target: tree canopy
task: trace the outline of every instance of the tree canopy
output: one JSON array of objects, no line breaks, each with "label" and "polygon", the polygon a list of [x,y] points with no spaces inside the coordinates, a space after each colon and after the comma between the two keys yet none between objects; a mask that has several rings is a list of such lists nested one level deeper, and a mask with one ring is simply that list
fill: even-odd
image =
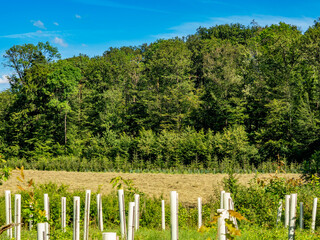
[{"label": "tree canopy", "polygon": [[0,152],[8,158],[23,158],[27,161],[62,156],[77,157],[81,162],[93,159],[106,159],[114,167],[122,165],[169,167],[181,165],[196,165],[212,168],[227,162],[243,167],[281,159],[292,163],[308,161],[320,151],[320,24],[316,21],[307,31],[302,32],[295,26],[281,22],[270,26],[231,24],[219,25],[208,28],[199,27],[195,34],[182,38],[164,39],[135,47],[109,48],[102,56],[90,57],[82,54],[62,61],[57,49],[48,43],[28,44],[13,46],[5,52],[6,65],[13,69],[14,73],[10,78],[11,89],[0,93]]}]

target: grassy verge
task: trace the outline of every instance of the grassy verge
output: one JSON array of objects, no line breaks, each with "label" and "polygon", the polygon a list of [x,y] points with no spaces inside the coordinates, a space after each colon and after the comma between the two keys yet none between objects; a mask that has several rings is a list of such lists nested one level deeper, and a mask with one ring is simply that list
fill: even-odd
[{"label": "grassy verge", "polygon": [[[247,226],[242,229],[241,230],[242,235],[236,237],[236,239],[243,240],[275,240],[288,239],[288,230],[283,228],[279,229],[267,229],[256,226]],[[135,233],[135,240],[170,240],[170,230],[161,231],[161,230],[142,228]],[[179,229],[179,239],[190,240],[217,239],[217,233],[215,228],[210,231],[205,233],[200,233],[193,229]],[[315,240],[320,238],[319,233],[312,234],[309,230],[301,230],[297,229],[295,240]],[[65,234],[60,230],[52,231],[51,240],[67,240],[72,239],[72,229],[68,229],[68,230]],[[28,240],[33,240],[37,238],[37,234],[35,230],[31,231],[23,230],[22,233],[21,239]],[[102,235],[100,231],[95,228],[91,228],[89,234],[89,239],[94,240],[98,240],[102,239]],[[105,232],[117,232],[118,236],[120,233],[119,229],[105,229],[104,233]],[[2,240],[7,240],[6,233],[4,233],[0,238]]]}]

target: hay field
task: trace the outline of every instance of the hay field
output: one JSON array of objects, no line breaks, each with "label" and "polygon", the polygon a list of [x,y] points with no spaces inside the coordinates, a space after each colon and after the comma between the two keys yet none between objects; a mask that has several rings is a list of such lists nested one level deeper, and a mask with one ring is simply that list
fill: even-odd
[{"label": "hay field", "polygon": [[[46,171],[24,170],[26,180],[33,179],[36,184],[41,184],[51,182],[69,185],[70,190],[79,190],[91,189],[94,193],[101,185],[101,193],[104,194],[112,192],[112,187],[109,182],[113,177],[120,176],[126,179],[132,179],[136,187],[137,187],[143,192],[150,196],[158,196],[163,195],[164,199],[169,200],[170,191],[178,191],[179,195],[179,201],[183,203],[193,205],[197,203],[197,197],[202,197],[204,202],[217,197],[218,190],[222,190],[222,181],[226,174],[173,174],[151,173],[109,173],[87,172]],[[13,170],[11,178],[0,187],[0,195],[4,195],[4,190],[11,190],[13,193],[18,191],[17,185],[20,183],[17,179],[19,175],[19,171]],[[248,184],[250,180],[254,177],[254,174],[240,174],[236,176],[241,184]],[[301,174],[277,174],[281,177],[292,178],[299,178]],[[269,178],[272,174],[259,174],[259,178]]]}]

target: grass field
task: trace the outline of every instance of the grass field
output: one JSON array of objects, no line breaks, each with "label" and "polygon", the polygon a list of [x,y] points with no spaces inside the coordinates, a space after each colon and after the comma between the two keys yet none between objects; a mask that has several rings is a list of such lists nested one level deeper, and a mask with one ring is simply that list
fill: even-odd
[{"label": "grass field", "polygon": [[[275,230],[258,228],[254,227],[250,228],[243,228],[241,236],[237,236],[236,239],[241,240],[284,240],[288,239],[288,230],[283,228]],[[212,229],[211,231],[203,233],[199,233],[194,229],[179,229],[179,239],[184,240],[212,240],[217,239],[217,234],[216,229]],[[165,230],[165,231],[150,229],[142,228],[137,232],[135,234],[135,240],[170,240],[170,230]],[[319,235],[310,233],[310,230],[297,230],[295,239],[300,240],[314,240],[319,239]],[[65,233],[59,230],[55,231],[51,236],[51,239],[68,240],[72,239],[72,230],[70,229]],[[24,230],[22,233],[21,239],[28,240],[33,240],[37,238],[36,232],[35,230],[31,231]],[[101,233],[97,229],[91,228],[89,232],[89,240],[100,240],[102,237]],[[105,232],[117,232],[118,237],[120,234],[119,229],[105,229]],[[0,236],[0,240],[7,240],[6,233]]]},{"label": "grass field", "polygon": [[[221,183],[226,174],[174,174],[152,173],[117,173],[77,172],[55,171],[46,171],[24,170],[25,178],[34,180],[36,184],[41,184],[51,182],[69,185],[69,190],[90,189],[95,192],[100,186],[102,194],[106,194],[112,191],[110,180],[116,176],[120,176],[126,179],[132,179],[135,185],[143,192],[150,196],[155,196],[157,197],[163,195],[164,199],[169,200],[170,191],[178,191],[179,195],[179,201],[186,204],[195,205],[197,202],[197,197],[202,197],[204,203],[208,201],[212,198],[217,198],[216,194],[223,188]],[[11,178],[0,187],[0,195],[4,195],[4,190],[18,191],[17,185],[20,183],[17,179],[19,175],[19,171],[13,170]],[[241,184],[247,184],[256,174],[240,174],[236,176]],[[298,178],[301,174],[278,174],[278,176],[289,178]],[[259,174],[259,178],[268,178],[275,174]]]}]

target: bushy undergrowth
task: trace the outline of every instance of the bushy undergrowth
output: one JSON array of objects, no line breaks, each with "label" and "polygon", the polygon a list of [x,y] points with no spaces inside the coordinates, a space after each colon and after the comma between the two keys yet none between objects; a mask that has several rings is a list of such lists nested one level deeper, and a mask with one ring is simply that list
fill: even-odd
[{"label": "bushy undergrowth", "polygon": [[[319,178],[313,176],[312,181],[304,182],[303,179],[287,179],[279,177],[276,175],[268,179],[259,178],[259,175],[252,179],[248,187],[238,184],[237,180],[234,174],[229,174],[229,177],[225,179],[224,183],[225,185],[225,189],[231,192],[235,203],[236,210],[250,220],[251,224],[256,224],[263,227],[272,228],[276,227],[277,208],[278,210],[280,199],[282,202],[282,216],[281,223],[284,223],[284,201],[285,195],[296,193],[298,197],[297,202],[297,222],[298,224],[300,211],[298,203],[303,202],[304,212],[304,222],[305,228],[311,228],[311,218],[313,202],[313,199],[320,196],[320,187]],[[318,217],[316,224],[320,225],[320,220]]]},{"label": "bushy undergrowth", "polygon": [[[11,158],[7,160],[6,165],[14,168],[23,166],[27,169],[54,171],[75,171],[86,172],[90,171],[97,172],[127,172],[140,173],[144,172],[155,173],[167,173],[171,174],[178,173],[188,174],[193,173],[199,173],[203,174],[210,173],[227,173],[230,169],[236,173],[274,173],[278,168],[278,162],[266,161],[261,163],[256,166],[254,165],[250,165],[243,167],[233,164],[234,162],[226,158],[217,164],[216,167],[206,167],[200,163],[196,164],[186,165],[181,164],[179,165],[169,167],[165,167],[156,163],[149,163],[144,165],[144,161],[128,163],[119,157],[116,162],[112,161],[107,158],[97,158],[87,159],[76,157],[68,157],[60,156],[62,157],[46,158],[40,158],[34,161],[29,161],[25,159]],[[284,170],[288,173],[300,173],[302,172],[300,164],[291,163],[284,166]],[[0,167],[4,165],[0,163]]]},{"label": "bushy undergrowth", "polygon": [[[40,209],[44,209],[43,202],[43,194],[48,193],[50,200],[50,213],[51,223],[54,228],[59,229],[61,228],[61,197],[67,197],[67,207],[66,211],[67,217],[67,223],[70,227],[72,224],[73,210],[73,196],[80,196],[81,204],[80,218],[82,222],[84,218],[85,191],[81,190],[70,192],[66,185],[58,185],[54,183],[49,183],[36,186],[33,189],[35,200],[36,198]],[[159,217],[161,214],[161,198],[153,198],[145,196],[141,197],[140,208],[141,215],[140,222],[140,226],[155,229],[161,229],[161,218]],[[115,191],[107,195],[102,195],[103,207],[103,215],[105,227],[112,228],[119,226],[118,197]],[[194,206],[185,206],[180,204],[179,209],[179,225],[183,228],[196,228],[198,211]],[[97,226],[97,211],[96,194],[99,192],[93,192],[91,196],[90,213],[91,225]],[[22,209],[29,209],[29,196],[27,191],[18,192],[22,195]],[[210,213],[214,210],[208,205],[204,205],[204,221],[210,221]],[[133,194],[125,192],[126,212],[128,211],[129,202],[134,200]],[[28,224],[29,212],[22,210],[22,222],[26,225]],[[169,227],[170,221],[170,207],[167,203],[166,208],[166,219],[167,227]],[[4,213],[5,205],[4,197],[0,197],[0,208]],[[5,224],[5,214],[0,214],[0,225]],[[35,218],[34,220],[35,224],[37,221]]]},{"label": "bushy undergrowth", "polygon": [[[239,223],[242,235],[236,239],[286,239],[288,231],[283,229],[284,213],[284,207],[281,222],[277,227],[276,222],[277,210],[279,205],[279,201],[282,200],[284,205],[284,198],[286,194],[298,193],[298,202],[303,202],[304,206],[304,225],[306,229],[310,229],[313,198],[320,195],[320,179],[314,175],[307,183],[301,179],[285,179],[275,175],[268,179],[263,179],[257,174],[247,187],[238,183],[236,174],[230,172],[228,177],[223,182],[225,190],[231,192],[236,211],[248,219],[250,221]],[[74,196],[80,196],[81,202],[81,209],[80,213],[81,225],[84,218],[84,207],[85,193],[84,189],[71,192],[66,185],[58,185],[54,183],[49,183],[40,185],[34,185],[28,190],[21,191],[23,205],[22,209],[28,209],[30,195],[28,192],[32,191],[35,199],[37,199],[39,209],[43,209],[43,194],[48,192],[50,200],[50,211],[52,231],[52,239],[69,239],[72,233],[73,199]],[[123,184],[125,191],[126,212],[128,209],[128,203],[134,200],[134,193],[137,192],[141,194],[140,210],[141,214],[140,223],[142,230],[137,234],[137,239],[156,239],[155,236],[160,236],[167,240],[168,232],[161,232],[161,201],[162,197],[157,198],[153,197],[148,197],[137,189],[132,182],[127,181],[127,185]],[[196,206],[190,206],[179,204],[179,227],[186,237],[182,239],[202,239],[201,234],[196,232],[197,226],[197,210]],[[118,196],[115,190],[112,193],[102,196],[103,208],[104,228],[119,230]],[[203,221],[205,225],[210,226],[209,222],[211,221],[214,214],[220,206],[220,201],[212,200],[203,205]],[[68,234],[65,234],[60,231],[61,225],[60,221],[61,213],[61,208],[60,203],[63,196],[67,198],[67,216]],[[99,191],[92,193],[91,202],[90,223],[92,228],[97,230],[97,220],[96,195]],[[319,232],[312,234],[308,231],[303,231],[299,230],[297,233],[297,239],[315,239],[319,238]],[[22,220],[26,229],[30,212],[22,210]],[[170,229],[170,207],[166,204],[166,219],[167,229]],[[92,239],[100,239],[100,233],[94,230],[92,234]],[[4,197],[0,197],[0,209],[5,209],[5,204]],[[5,219],[4,214],[0,214],[0,224],[5,224]],[[215,239],[215,230],[210,230],[212,239]],[[299,220],[299,204],[298,204],[297,213],[297,227]],[[320,225],[320,220],[318,217],[316,227]],[[38,219],[34,219],[35,224]],[[124,179],[118,178],[119,181]]]}]

